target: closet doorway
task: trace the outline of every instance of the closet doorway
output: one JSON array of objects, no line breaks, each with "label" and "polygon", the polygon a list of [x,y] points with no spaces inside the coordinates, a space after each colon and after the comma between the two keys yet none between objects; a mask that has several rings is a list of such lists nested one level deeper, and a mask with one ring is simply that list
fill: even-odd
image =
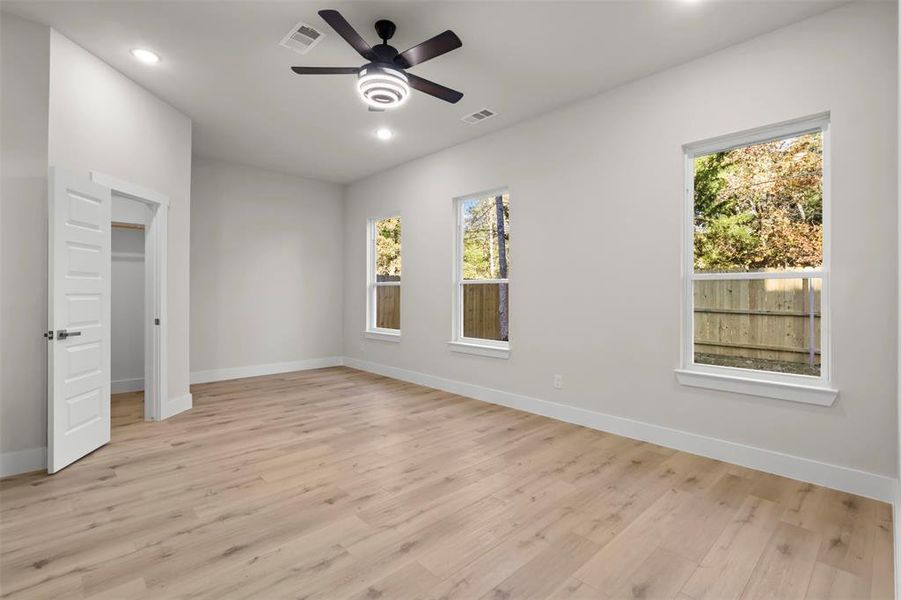
[{"label": "closet doorway", "polygon": [[[111,189],[111,326],[111,396],[118,392],[138,395],[130,410],[136,415],[143,413],[143,420],[159,421],[189,408],[167,400],[167,240],[169,198],[163,194],[102,173],[91,172],[91,180]],[[129,281],[134,283],[134,289],[124,289]],[[140,366],[136,366],[135,356],[140,357]],[[124,353],[122,357],[115,356],[121,348]],[[140,271],[142,279],[138,281],[134,278]]]},{"label": "closet doorway", "polygon": [[113,428],[144,420],[144,385],[145,353],[144,327],[146,290],[145,257],[147,209],[144,203],[113,193],[111,208],[111,272],[110,276],[111,292],[111,389],[111,423]]}]

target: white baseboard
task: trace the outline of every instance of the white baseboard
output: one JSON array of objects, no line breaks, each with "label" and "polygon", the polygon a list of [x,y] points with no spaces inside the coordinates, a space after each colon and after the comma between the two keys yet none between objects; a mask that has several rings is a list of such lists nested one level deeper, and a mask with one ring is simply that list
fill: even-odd
[{"label": "white baseboard", "polygon": [[293,361],[279,363],[275,363],[192,372],[190,378],[191,384],[197,384],[249,377],[275,374],[321,368],[339,366],[343,365],[343,357],[326,357]]},{"label": "white baseboard", "polygon": [[[349,357],[325,358],[192,373],[191,382],[198,383],[344,365],[354,368],[512,408],[675,449],[892,503],[894,511],[896,573],[901,574],[901,490],[898,480],[885,476],[732,442],[566,405]],[[46,447],[0,454],[0,477],[38,470],[46,469]],[[192,408],[191,393],[164,402],[163,419]],[[898,592],[901,599],[901,579]]]},{"label": "white baseboard", "polygon": [[889,477],[755,447],[562,404],[484,387],[349,357],[344,357],[346,366],[520,410],[659,445],[778,475],[795,479],[887,502],[895,502],[898,480]]},{"label": "white baseboard", "polygon": [[4,453],[0,454],[0,477],[5,477],[34,471],[45,470],[47,463],[47,451],[46,447],[42,447],[24,450]]},{"label": "white baseboard", "polygon": [[130,392],[143,391],[144,389],[144,382],[143,378],[123,379],[111,381],[111,393],[113,394]]},{"label": "white baseboard", "polygon": [[168,399],[163,403],[161,419],[165,419],[180,413],[191,409],[193,404],[192,394],[189,393],[182,396]]}]

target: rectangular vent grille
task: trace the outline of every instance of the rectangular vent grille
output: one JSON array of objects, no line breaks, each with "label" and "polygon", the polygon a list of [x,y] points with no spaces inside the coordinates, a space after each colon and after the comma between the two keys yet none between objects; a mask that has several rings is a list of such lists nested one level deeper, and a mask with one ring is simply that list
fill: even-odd
[{"label": "rectangular vent grille", "polygon": [[463,121],[468,123],[473,124],[477,123],[494,116],[496,113],[489,109],[485,108],[481,110],[473,113],[462,118]]},{"label": "rectangular vent grille", "polygon": [[300,22],[281,40],[280,45],[295,51],[301,54],[306,54],[325,37],[324,33],[303,22]]}]

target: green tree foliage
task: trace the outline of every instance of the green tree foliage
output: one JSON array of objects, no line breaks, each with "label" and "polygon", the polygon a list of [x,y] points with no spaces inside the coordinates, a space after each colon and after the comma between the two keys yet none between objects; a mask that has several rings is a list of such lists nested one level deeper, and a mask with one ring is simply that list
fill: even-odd
[{"label": "green tree foliage", "polygon": [[401,225],[399,216],[376,221],[375,226],[376,262],[376,272],[378,281],[399,281],[401,276]]},{"label": "green tree foliage", "polygon": [[695,217],[695,268],[699,271],[781,270],[788,268],[818,267],[822,265],[822,134],[818,132],[792,138],[759,144],[695,158],[695,182],[694,195]]},{"label": "green tree foliage", "polygon": [[[494,279],[501,278],[501,268],[499,262],[500,253],[497,222],[497,209],[494,195],[465,202],[463,208],[463,279]],[[503,195],[504,248],[507,266],[509,266],[510,255],[509,240],[509,196]]]}]

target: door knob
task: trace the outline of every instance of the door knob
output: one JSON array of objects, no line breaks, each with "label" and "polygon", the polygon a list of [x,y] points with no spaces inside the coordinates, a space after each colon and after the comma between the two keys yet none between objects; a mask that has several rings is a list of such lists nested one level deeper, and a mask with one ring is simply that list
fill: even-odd
[{"label": "door knob", "polygon": [[83,333],[80,331],[76,331],[68,332],[65,328],[57,331],[57,340],[63,340],[69,337],[74,337],[79,336]]}]

